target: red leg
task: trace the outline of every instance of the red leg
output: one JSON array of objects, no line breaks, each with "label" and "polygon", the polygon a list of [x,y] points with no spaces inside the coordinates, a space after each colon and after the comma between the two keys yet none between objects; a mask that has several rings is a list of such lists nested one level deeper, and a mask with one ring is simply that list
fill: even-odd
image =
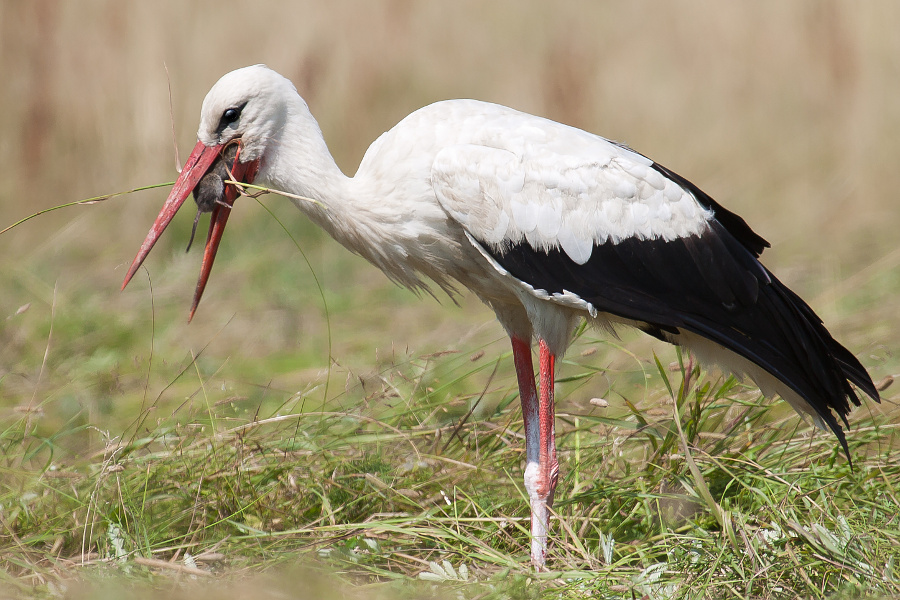
[{"label": "red leg", "polygon": [[534,371],[530,344],[514,335],[511,339],[513,349],[514,361],[520,393],[520,401],[522,405],[526,439],[526,461],[538,463],[539,459],[539,406],[534,377]]},{"label": "red leg", "polygon": [[513,335],[512,345],[522,405],[526,439],[526,452],[525,487],[529,494],[531,509],[531,558],[535,568],[542,569],[546,561],[549,512],[558,477],[558,466],[554,435],[553,376],[555,358],[544,341],[540,340],[540,374],[541,392],[539,398],[535,386],[530,344]]},{"label": "red leg", "polygon": [[540,340],[539,344],[540,354],[540,405],[539,409],[540,421],[540,445],[541,449],[540,460],[542,480],[547,484],[546,494],[548,506],[552,506],[559,470],[555,438],[555,402],[554,398],[555,384],[555,358],[544,341]]}]

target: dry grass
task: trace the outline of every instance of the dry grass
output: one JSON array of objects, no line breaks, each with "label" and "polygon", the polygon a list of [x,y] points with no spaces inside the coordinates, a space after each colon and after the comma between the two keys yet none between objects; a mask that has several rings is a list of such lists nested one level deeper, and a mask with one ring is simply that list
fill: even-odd
[{"label": "dry grass", "polygon": [[[458,590],[468,596],[504,597],[523,590],[564,598],[638,593],[656,597],[802,597],[817,591],[899,593],[900,584],[893,573],[898,530],[898,427],[858,413],[851,447],[857,467],[851,472],[829,436],[815,436],[761,404],[753,390],[695,371],[687,388],[682,371],[631,369],[618,374],[608,410],[590,406],[580,395],[584,383],[605,376],[592,367],[570,364],[558,429],[564,474],[557,503],[550,571],[535,579],[527,573],[527,510],[521,485],[522,426],[509,375],[473,394],[465,392],[494,369],[469,356],[412,358],[387,365],[374,377],[351,385],[335,399],[352,403],[348,409],[309,410],[316,392],[283,395],[277,405],[231,396],[209,405],[215,394],[181,407],[173,417],[146,429],[142,421],[155,415],[150,409],[94,456],[77,459],[59,452],[77,432],[62,432],[49,439],[34,433],[25,415],[2,434],[5,486],[0,498],[9,545],[3,558],[4,582],[23,591],[72,589],[83,585],[161,587],[211,576],[239,583],[262,571],[274,575],[299,564],[379,592],[419,596]],[[482,407],[478,420],[465,419],[474,403]]]},{"label": "dry grass", "polygon": [[[3,446],[0,538],[7,583],[24,588],[69,577],[62,559],[77,560],[87,522],[96,524],[84,547],[104,559],[115,555],[114,538],[128,547],[129,556],[183,558],[170,539],[208,549],[224,542],[230,557],[218,574],[236,577],[314,555],[355,583],[432,571],[424,561],[463,558],[480,582],[498,586],[509,566],[513,585],[569,598],[600,590],[598,581],[577,574],[548,585],[529,578],[521,565],[523,536],[511,524],[521,515],[518,427],[510,360],[503,361],[482,407],[449,446],[433,440],[478,397],[506,344],[488,311],[468,297],[460,303],[420,301],[324,237],[281,201],[265,201],[295,233],[325,291],[321,295],[297,249],[258,205],[242,201],[196,320],[184,325],[199,259],[182,251],[191,220],[177,222],[127,292],[118,293],[123,271],[163,200],[160,190],[50,213],[0,236],[0,436]],[[171,73],[178,144],[183,154],[193,143],[200,100],[215,79],[232,68],[263,61],[294,80],[316,114],[340,166],[351,173],[370,141],[410,111],[442,97],[474,97],[510,105],[619,139],[688,177],[747,220],[774,244],[765,261],[815,308],[877,378],[900,372],[896,354],[900,251],[897,240],[900,139],[900,39],[894,32],[900,6],[886,1],[854,5],[832,1],[717,3],[507,2],[258,2],[68,2],[0,3],[0,106],[4,121],[0,227],[53,205],[175,178],[164,62]],[[557,566],[620,582],[608,594],[663,591],[639,577],[664,557],[673,570],[663,579],[679,586],[700,586],[712,596],[781,594],[754,576],[771,557],[771,582],[784,581],[784,594],[892,589],[885,548],[897,526],[885,512],[896,499],[896,399],[864,408],[854,417],[858,472],[850,475],[832,458],[830,438],[787,437],[775,428],[734,432],[719,444],[724,406],[694,416],[697,462],[714,489],[728,472],[745,492],[713,491],[734,504],[735,530],[757,554],[742,556],[713,521],[714,508],[683,504],[692,477],[672,445],[671,404],[651,413],[665,389],[648,357],[668,351],[643,338],[628,338],[626,349],[585,336],[570,353],[560,407],[567,456],[565,522],[579,537],[559,530]],[[319,411],[377,418],[377,423],[330,418],[304,436],[321,454],[292,447],[301,419],[225,434],[258,418]],[[379,487],[416,451],[479,466],[477,471],[443,462],[437,476],[400,475],[398,486],[420,494],[403,496]],[[880,588],[849,568],[828,570],[846,558],[866,562],[887,583]],[[767,556],[754,536],[773,523],[788,533]],[[612,566],[600,560],[602,535],[613,533],[620,553]],[[842,515],[857,538],[836,549],[821,528],[840,536]],[[594,396],[610,398],[613,412],[600,415],[585,402]],[[329,520],[336,490],[353,515]],[[137,579],[156,587],[159,569],[136,565]],[[777,406],[760,422],[796,424]],[[677,525],[663,526],[657,500],[676,516]],[[260,510],[249,522],[239,508],[259,498]],[[440,490],[454,495],[454,514],[444,513]],[[713,566],[698,571],[686,543]],[[289,474],[304,473],[309,487],[291,488]],[[127,459],[103,453],[128,442]],[[345,441],[354,426],[374,437]],[[367,540],[377,540],[385,554],[372,558]],[[758,448],[758,455],[735,459],[738,448]],[[402,526],[379,513],[406,512]],[[633,503],[614,511],[616,493]],[[341,554],[366,560],[346,567]],[[338,558],[317,555],[324,543]],[[642,418],[654,425],[634,433]],[[756,401],[740,388],[737,400]]]}]

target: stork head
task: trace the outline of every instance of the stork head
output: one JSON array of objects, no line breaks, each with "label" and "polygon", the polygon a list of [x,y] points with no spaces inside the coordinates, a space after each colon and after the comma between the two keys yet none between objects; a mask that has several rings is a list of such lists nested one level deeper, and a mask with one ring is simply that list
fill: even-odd
[{"label": "stork head", "polygon": [[265,153],[270,144],[277,142],[280,132],[284,130],[291,108],[299,97],[295,88],[289,80],[264,65],[255,65],[233,71],[225,75],[210,89],[202,104],[200,124],[197,135],[199,142],[208,147],[220,147],[237,138],[242,141],[242,156],[244,162],[259,160]]},{"label": "stork head", "polygon": [[[222,160],[225,147],[231,143],[239,144],[237,159],[229,166],[231,179],[243,183],[253,183],[268,150],[277,143],[293,105],[299,97],[292,83],[282,76],[263,65],[256,65],[233,71],[223,76],[209,91],[202,104],[198,141],[186,162],[161,211],[129,269],[122,287],[126,286],[185,200],[196,187],[205,174],[216,168],[216,159]],[[206,285],[220,240],[233,204],[240,192],[233,184],[224,187],[223,196],[213,208],[203,261],[190,315],[192,318]]]}]

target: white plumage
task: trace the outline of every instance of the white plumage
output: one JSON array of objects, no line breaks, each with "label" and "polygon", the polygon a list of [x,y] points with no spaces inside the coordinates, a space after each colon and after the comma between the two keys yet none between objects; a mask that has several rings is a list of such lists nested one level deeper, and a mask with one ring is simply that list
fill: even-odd
[{"label": "white plumage", "polygon": [[[813,311],[756,260],[768,244],[736,216],[684,179],[631,149],[584,131],[498,105],[470,100],[441,101],[412,113],[370,145],[354,177],[346,177],[334,163],[317,124],[291,82],[261,64],[226,74],[214,85],[203,102],[197,145],[126,278],[126,284],[187,196],[229,143],[239,140],[239,156],[231,167],[233,178],[281,190],[312,200],[295,199],[296,205],[348,249],[368,259],[394,281],[411,289],[429,291],[429,280],[452,295],[461,287],[469,289],[493,309],[512,340],[525,422],[526,444],[525,482],[532,508],[532,562],[541,568],[546,558],[549,511],[558,475],[553,428],[553,383],[556,359],[566,351],[574,325],[583,317],[599,325],[629,324],[668,342],[692,345],[705,356],[750,375],[834,432],[848,450],[834,412],[845,421],[851,402],[858,404],[851,382],[877,400],[871,379],[856,359],[830,336]],[[199,303],[230,210],[216,206],[194,303]],[[538,340],[540,393],[535,388],[531,341]],[[231,205],[238,192],[228,185],[222,201]]]}]

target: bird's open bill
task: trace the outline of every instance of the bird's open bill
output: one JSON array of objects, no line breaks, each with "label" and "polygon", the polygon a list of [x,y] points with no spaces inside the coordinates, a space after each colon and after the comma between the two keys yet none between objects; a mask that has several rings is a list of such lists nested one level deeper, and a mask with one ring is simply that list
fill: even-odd
[{"label": "bird's open bill", "polygon": [[[217,157],[223,152],[225,146],[207,146],[199,141],[187,160],[162,209],[146,237],[125,278],[122,287],[124,289],[184,202],[203,177],[213,166]],[[222,202],[216,204],[212,212],[202,265],[189,318],[191,320],[201,298],[210,274],[217,250],[232,206],[240,191],[233,185],[226,185]],[[259,161],[255,160],[241,163],[239,150],[230,174],[234,180],[251,184],[258,170]]]}]

